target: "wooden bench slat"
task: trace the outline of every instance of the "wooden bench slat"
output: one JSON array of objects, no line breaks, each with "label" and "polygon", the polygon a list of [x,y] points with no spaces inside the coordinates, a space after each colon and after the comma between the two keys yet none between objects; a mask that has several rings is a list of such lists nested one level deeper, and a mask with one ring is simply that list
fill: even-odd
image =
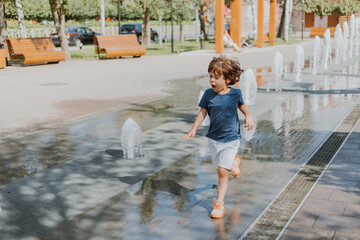
[{"label": "wooden bench slat", "polygon": [[6,39],[6,43],[11,60],[18,59],[24,59],[24,64],[37,63],[57,62],[65,60],[65,55],[63,51],[56,51],[53,43],[50,38],[20,38],[18,39],[12,38]]},{"label": "wooden bench slat", "polygon": [[336,28],[334,27],[311,27],[310,36],[311,37],[320,36],[318,37],[323,37],[324,34],[327,28],[328,30],[329,28],[330,32],[331,37],[334,37],[334,35]]},{"label": "wooden bench slat", "polygon": [[145,54],[146,50],[144,46],[139,46],[137,38],[135,34],[125,34],[121,35],[113,35],[109,36],[103,35],[96,35],[94,41],[96,45],[95,52],[99,54],[106,54],[107,59],[108,58],[126,56],[140,56]]}]

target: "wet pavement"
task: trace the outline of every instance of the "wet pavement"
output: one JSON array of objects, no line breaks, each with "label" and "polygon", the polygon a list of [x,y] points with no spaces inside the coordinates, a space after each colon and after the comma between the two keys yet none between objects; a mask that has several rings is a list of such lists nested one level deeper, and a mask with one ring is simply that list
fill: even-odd
[{"label": "wet pavement", "polygon": [[[335,76],[329,73],[314,76],[305,71],[301,83],[294,83],[291,73],[285,74],[282,92],[267,91],[266,83],[270,75],[264,73],[264,85],[259,89],[255,106],[249,106],[250,111],[256,120],[257,126],[253,137],[248,141],[242,139],[238,155],[242,160],[242,174],[237,180],[231,179],[225,201],[226,214],[223,220],[211,220],[212,198],[216,196],[217,178],[207,148],[206,127],[202,127],[194,140],[181,142],[180,138],[191,126],[197,112],[197,101],[200,90],[207,88],[207,79],[184,79],[171,82],[170,95],[145,104],[136,104],[124,109],[65,124],[20,138],[0,143],[0,236],[4,239],[197,239],[238,239],[282,190],[344,118],[359,102],[359,93],[345,91],[358,90],[360,81],[353,69]],[[142,127],[142,137],[146,158],[133,160],[123,159],[120,141],[121,126],[130,116]],[[344,90],[341,92],[324,92],[330,90]]]}]

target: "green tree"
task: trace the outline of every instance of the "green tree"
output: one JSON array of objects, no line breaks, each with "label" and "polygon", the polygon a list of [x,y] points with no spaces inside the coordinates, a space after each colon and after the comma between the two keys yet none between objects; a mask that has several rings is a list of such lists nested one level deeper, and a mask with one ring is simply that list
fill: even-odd
[{"label": "green tree", "polygon": [[342,16],[350,15],[358,12],[359,10],[360,12],[360,1],[358,0],[338,0],[335,4],[334,12],[335,12]]},{"label": "green tree", "polygon": [[67,3],[67,0],[49,0],[49,2],[51,9],[56,30],[57,30],[58,35],[61,47],[63,50],[65,54],[65,60],[70,60],[71,58],[69,47],[65,32],[65,7]]},{"label": "green tree", "polygon": [[14,3],[16,7],[17,14],[17,18],[19,26],[20,38],[26,38],[27,36],[26,31],[24,18],[24,14],[22,8],[22,0],[14,0]]},{"label": "green tree", "polygon": [[7,32],[6,30],[7,26],[5,12],[5,0],[0,0],[0,47],[3,47],[5,43],[5,40],[7,36]]},{"label": "green tree", "polygon": [[334,11],[335,6],[334,5],[334,1],[330,0],[318,1],[311,1],[307,0],[309,1],[305,1],[304,6],[304,11],[307,12],[313,12],[317,15],[321,17],[327,16],[332,14]]},{"label": "green tree", "polygon": [[174,20],[179,24],[180,28],[180,42],[184,42],[184,35],[183,31],[184,25],[184,21],[194,19],[195,15],[195,11],[194,7],[196,6],[195,1],[191,0],[176,0],[174,6]]}]

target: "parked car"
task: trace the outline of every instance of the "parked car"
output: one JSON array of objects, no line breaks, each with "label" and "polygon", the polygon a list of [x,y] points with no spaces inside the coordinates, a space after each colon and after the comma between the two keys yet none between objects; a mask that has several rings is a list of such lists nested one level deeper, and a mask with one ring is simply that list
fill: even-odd
[{"label": "parked car", "polygon": [[[94,36],[97,35],[102,35],[100,34],[95,32],[90,29],[91,28],[80,26],[77,26],[73,27],[66,27],[65,31],[68,41],[69,45],[72,45],[79,46],[82,44],[93,44],[94,42]],[[55,46],[60,46],[59,38],[58,37],[57,33],[53,33],[49,35]]]},{"label": "parked car", "polygon": [[[121,26],[121,34],[136,34],[138,39],[138,42],[141,43],[142,29],[142,23],[131,23],[129,24],[125,24]],[[156,30],[151,29],[151,40],[154,41],[158,41],[158,34]]]}]

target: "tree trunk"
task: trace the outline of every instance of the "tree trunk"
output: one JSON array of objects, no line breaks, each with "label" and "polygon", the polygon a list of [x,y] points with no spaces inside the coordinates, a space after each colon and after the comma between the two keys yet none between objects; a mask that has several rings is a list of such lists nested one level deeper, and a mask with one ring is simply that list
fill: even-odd
[{"label": "tree trunk", "polygon": [[145,0],[143,3],[143,17],[142,34],[142,44],[146,46],[149,46],[151,43],[151,37],[150,20],[150,10],[147,4],[147,1]]},{"label": "tree trunk", "polygon": [[285,2],[284,5],[282,7],[283,11],[282,9],[281,21],[280,22],[278,31],[277,36],[278,38],[282,38],[283,36],[284,29],[285,13]]},{"label": "tree trunk", "polygon": [[285,7],[285,17],[284,24],[283,35],[283,39],[286,41],[284,42],[288,42],[288,33],[290,21],[292,13],[292,10],[293,0],[286,0]]},{"label": "tree trunk", "polygon": [[7,25],[5,13],[5,0],[0,0],[0,48],[4,47],[5,41],[5,40],[7,37]]},{"label": "tree trunk", "polygon": [[184,30],[183,32],[184,24],[184,17],[182,13],[180,16],[180,42],[183,43],[184,43]]},{"label": "tree trunk", "polygon": [[121,0],[118,0],[118,25],[119,29],[118,30],[118,34],[121,34]]},{"label": "tree trunk", "polygon": [[106,34],[105,27],[105,0],[101,0],[100,5],[100,17],[101,27],[101,31],[102,35],[105,35]]},{"label": "tree trunk", "polygon": [[201,31],[203,34],[204,39],[207,40],[208,40],[208,37],[206,33],[205,23],[204,18],[203,5],[202,0],[200,0],[199,3],[199,11],[200,25]]},{"label": "tree trunk", "polygon": [[24,18],[24,16],[22,8],[22,0],[14,0],[16,8],[17,14],[17,18],[19,26],[19,32],[20,38],[26,38],[27,36],[25,25]]},{"label": "tree trunk", "polygon": [[51,10],[53,17],[55,25],[58,35],[60,43],[60,45],[65,54],[65,59],[66,61],[71,60],[71,57],[67,39],[65,32],[65,19],[64,4],[64,0],[49,0],[50,6],[51,6]]}]

